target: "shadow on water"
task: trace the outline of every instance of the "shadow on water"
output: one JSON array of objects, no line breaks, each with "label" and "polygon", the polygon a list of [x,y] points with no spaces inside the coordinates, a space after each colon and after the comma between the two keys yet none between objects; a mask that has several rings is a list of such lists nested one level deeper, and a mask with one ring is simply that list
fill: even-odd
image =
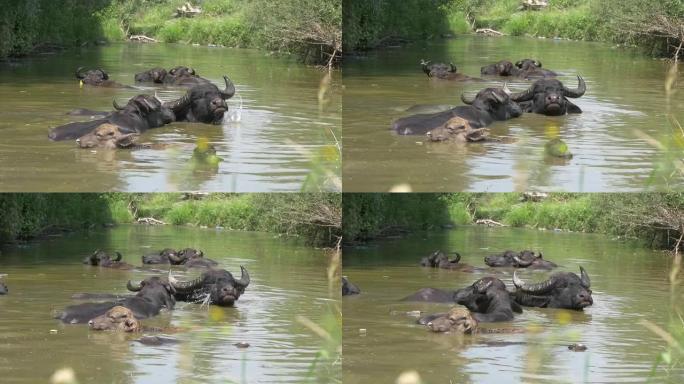
[{"label": "shadow on water", "polygon": [[[136,383],[169,382],[301,383],[310,381],[312,363],[319,358],[322,340],[296,318],[303,315],[316,324],[323,324],[328,316],[327,305],[338,302],[339,292],[330,293],[325,273],[328,260],[326,251],[311,248],[270,234],[173,227],[122,226],[112,229],[69,234],[47,240],[3,247],[0,257],[11,294],[0,297],[0,335],[0,374],[6,383],[34,383],[39,378],[48,378],[57,368],[72,367],[80,382],[115,382]],[[218,261],[222,268],[236,273],[242,264],[249,270],[252,282],[234,307],[226,308],[179,302],[174,310],[143,321],[146,326],[179,328],[160,335],[178,340],[177,344],[147,346],[133,341],[137,336],[89,331],[86,325],[64,325],[53,319],[51,314],[73,303],[70,295],[80,292],[105,292],[126,294],[126,281],[161,274],[147,269],[124,271],[82,265],[81,260],[96,248],[121,251],[126,262],[140,267],[140,255],[165,247],[195,247],[203,250],[206,256]],[[200,271],[176,268],[173,275],[180,279],[193,279]],[[339,377],[339,367],[328,372],[313,371],[324,380]],[[242,350],[233,344],[246,341],[251,347]]]},{"label": "shadow on water", "polygon": [[[666,326],[672,309],[667,298],[672,294],[667,283],[670,255],[641,248],[632,243],[613,240],[597,235],[504,228],[458,227],[454,230],[417,233],[404,239],[375,242],[363,247],[349,247],[344,250],[344,274],[362,290],[361,295],[345,297],[343,301],[344,322],[343,329],[344,364],[343,375],[345,384],[374,382],[381,378],[395,378],[407,370],[417,370],[425,382],[644,382],[651,377],[659,383],[683,375],[682,367],[660,368],[651,373],[654,361],[662,350],[663,341],[638,323],[646,318],[659,326]],[[482,334],[462,337],[446,334],[431,334],[407,313],[418,310],[431,313],[444,311],[449,305],[403,302],[399,300],[421,288],[430,287],[452,290],[463,287],[488,274],[502,279],[512,290],[512,269],[489,269],[474,273],[420,268],[419,259],[438,248],[462,254],[461,262],[485,268],[483,257],[508,249],[532,249],[544,252],[544,257],[559,264],[558,270],[578,273],[581,264],[591,276],[594,305],[581,312],[558,309],[527,308],[511,322],[484,325],[488,327],[526,329],[524,334]],[[551,273],[542,271],[521,271],[520,276],[527,281],[541,281]],[[567,346],[573,343],[584,343],[589,349],[585,352],[570,352]]]},{"label": "shadow on water", "polygon": [[[334,71],[326,106],[319,109],[319,84],[324,73],[317,69],[300,64],[291,58],[270,57],[261,51],[242,49],[216,48],[169,44],[116,44],[111,46],[76,50],[47,57],[33,57],[11,65],[0,63],[0,97],[4,104],[0,120],[0,160],[0,179],[13,181],[2,185],[8,191],[67,191],[71,192],[112,190],[133,191],[217,190],[224,191],[299,191],[313,167],[311,154],[334,145],[331,131],[340,137],[341,118],[340,114],[339,73]],[[151,149],[105,153],[78,149],[73,141],[51,143],[47,138],[47,129],[76,120],[65,113],[73,109],[111,110],[113,98],[121,104],[139,93],[156,93],[163,101],[179,98],[188,89],[134,84],[134,74],[156,66],[169,68],[185,64],[216,84],[222,84],[222,75],[228,75],[236,85],[237,95],[229,101],[229,113],[241,112],[239,121],[226,121],[221,125],[175,123],[143,133],[140,142],[166,143],[166,149]],[[80,88],[74,72],[78,66],[103,67],[114,81],[134,86],[138,89],[104,89],[88,87]],[[216,147],[217,155],[223,159],[215,169],[198,171],[189,166],[193,148],[200,137]],[[339,189],[324,184],[320,189]]]},{"label": "shadow on water", "polygon": [[[668,145],[675,139],[667,117],[670,112],[681,121],[684,104],[684,94],[674,92],[669,103],[665,106],[666,91],[663,86],[669,64],[603,44],[508,37],[486,38],[479,36],[459,36],[455,39],[411,45],[403,48],[374,52],[367,57],[347,60],[344,69],[344,189],[351,192],[387,191],[395,185],[406,183],[415,191],[505,191],[535,189],[596,192],[601,191],[633,191],[668,188],[663,181],[649,181],[660,152],[633,132],[640,131],[662,141],[673,156],[678,147]],[[554,117],[530,114],[504,122],[496,122],[490,126],[492,135],[505,141],[463,146],[420,143],[424,138],[417,136],[397,136],[390,129],[392,121],[407,114],[405,110],[415,104],[461,105],[460,93],[472,94],[482,88],[502,85],[505,79],[512,91],[521,91],[529,86],[529,82],[514,79],[488,78],[483,82],[464,83],[429,80],[420,69],[419,60],[453,61],[463,74],[479,77],[480,67],[504,59],[517,60],[527,57],[540,59],[544,67],[560,73],[559,79],[572,87],[576,86],[578,73],[587,81],[587,93],[574,102],[583,110],[583,114]],[[565,141],[574,155],[573,159],[562,163],[547,161],[543,145],[556,136]],[[682,180],[672,180],[671,185],[678,185]]]}]

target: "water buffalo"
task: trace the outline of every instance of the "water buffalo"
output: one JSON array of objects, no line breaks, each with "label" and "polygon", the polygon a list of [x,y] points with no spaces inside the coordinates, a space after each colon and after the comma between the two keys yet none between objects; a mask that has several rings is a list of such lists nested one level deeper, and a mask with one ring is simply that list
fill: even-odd
[{"label": "water buffalo", "polygon": [[428,256],[422,258],[420,262],[420,266],[426,267],[446,269],[460,269],[467,268],[470,266],[463,264],[459,264],[461,257],[458,252],[451,253],[456,257],[450,260],[446,254],[440,250],[436,250]]},{"label": "water buffalo", "polygon": [[121,262],[122,256],[121,252],[115,251],[115,257],[113,257],[106,252],[101,250],[95,250],[91,255],[87,257],[83,260],[83,264],[88,264],[94,266],[98,266],[110,268],[121,269],[130,269],[134,266],[124,262]]},{"label": "water buffalo", "polygon": [[160,84],[164,83],[168,73],[164,68],[156,67],[149,70],[135,74],[134,78],[136,82],[151,82]]},{"label": "water buffalo", "polygon": [[442,316],[434,319],[426,324],[427,328],[433,332],[446,332],[460,334],[491,333],[524,333],[524,329],[487,328],[480,328],[478,322],[467,308],[459,307],[455,307]]},{"label": "water buffalo", "polygon": [[520,116],[522,111],[518,104],[510,100],[508,88],[486,88],[478,92],[475,98],[466,98],[463,94],[461,97],[463,102],[468,105],[456,107],[446,111],[434,114],[421,114],[404,117],[397,120],[393,123],[393,128],[399,135],[425,135],[430,131],[442,127],[452,119],[457,117],[463,119],[471,129],[482,128],[496,121],[506,120]]},{"label": "water buffalo", "polygon": [[142,264],[172,264],[177,265],[182,263],[182,258],[179,257],[177,251],[170,248],[166,248],[160,251],[147,254],[142,256]]},{"label": "water buffalo", "polygon": [[[146,95],[139,95],[130,99],[126,105],[122,107],[115,102],[113,103],[116,111],[103,118],[85,122],[80,122],[72,123],[52,128],[48,136],[52,140],[57,141],[80,138],[95,130],[103,124],[109,124],[118,127],[118,129],[102,128],[102,133],[109,133],[123,135],[141,133],[149,129],[159,127],[174,121],[175,117],[172,111],[163,105],[160,100],[155,97]],[[116,144],[116,140],[112,143]]]},{"label": "water buffalo", "polygon": [[210,83],[206,83],[195,85],[183,96],[177,100],[165,103],[164,105],[172,110],[177,121],[200,122],[210,124],[220,124],[226,111],[228,110],[228,106],[225,100],[229,99],[235,95],[235,87],[228,77],[224,75],[225,89],[221,90],[215,85]]},{"label": "water buffalo", "polygon": [[175,296],[177,300],[193,302],[206,302],[221,306],[233,306],[242,294],[250,282],[250,276],[245,268],[241,265],[241,279],[235,279],[231,273],[222,269],[211,269],[204,271],[200,277],[194,280],[183,282],[172,279],[171,283],[176,292]]},{"label": "water buffalo", "polygon": [[167,72],[165,69],[158,67],[142,72],[136,74],[135,77],[136,82],[151,82],[159,84],[190,86],[210,82],[208,80],[198,76],[193,68],[182,66],[178,66],[171,69]]},{"label": "water buffalo", "polygon": [[513,277],[513,282],[517,290],[512,294],[516,302],[524,306],[539,307],[562,308],[580,310],[593,304],[590,287],[591,283],[588,275],[584,268],[580,266],[581,277],[571,272],[557,272],[550,276],[550,278],[543,282],[535,284],[527,284],[517,277],[515,270]]},{"label": "water buffalo", "polygon": [[83,71],[84,67],[79,67],[75,73],[76,78],[80,80],[82,84],[92,86],[116,88],[129,88],[129,87],[118,83],[111,80],[109,80],[109,76],[104,70],[100,68]]},{"label": "water buffalo", "polygon": [[110,309],[116,306],[122,306],[131,310],[136,318],[142,319],[154,316],[158,314],[162,308],[172,309],[175,305],[174,295],[176,292],[174,288],[167,279],[156,277],[150,277],[134,285],[128,280],[127,287],[130,291],[137,292],[135,296],[126,298],[112,302],[90,303],[84,303],[66,307],[62,313],[56,317],[65,323],[77,324],[75,323],[85,323],[105,313]]},{"label": "water buffalo", "polygon": [[558,75],[555,72],[542,68],[542,64],[540,61],[531,59],[524,59],[516,62],[515,66],[520,69],[517,76],[526,78],[543,77],[554,77]]},{"label": "water buffalo", "polygon": [[511,267],[518,268],[541,269],[552,269],[558,266],[554,263],[543,259],[542,253],[537,254],[533,251],[525,250],[519,253],[508,250],[500,254],[491,255],[484,257],[484,262],[491,267]]},{"label": "water buffalo", "polygon": [[[431,288],[423,289],[403,300],[420,301],[455,302],[464,306],[474,313],[474,317],[481,322],[487,322],[508,321],[513,319],[513,313],[521,313],[522,309],[516,302],[512,300],[507,290],[504,282],[494,277],[485,277],[476,281],[470,286],[451,292],[442,291]],[[427,315],[417,321],[421,324],[426,324],[434,319],[444,314]]]},{"label": "water buffalo", "polygon": [[480,142],[488,140],[489,136],[489,128],[474,128],[471,126],[469,121],[461,117],[453,117],[444,124],[427,132],[428,141],[435,142],[444,142],[448,141],[457,143]]},{"label": "water buffalo", "polygon": [[481,67],[481,74],[484,75],[512,76],[518,76],[521,72],[519,68],[515,67],[511,61],[503,60],[496,63]]},{"label": "water buffalo", "polygon": [[186,268],[209,268],[217,266],[219,264],[215,261],[207,258],[199,257],[193,257],[195,258],[190,258],[186,260],[183,264]]},{"label": "water buffalo", "polygon": [[562,82],[556,79],[541,79],[536,81],[525,91],[511,94],[511,99],[519,104],[521,109],[525,112],[530,112],[553,116],[563,115],[567,113],[582,113],[581,109],[577,106],[570,102],[567,98],[580,98],[586,91],[586,84],[580,75],[578,78],[579,85],[575,89],[565,87]]},{"label": "water buffalo", "polygon": [[341,278],[342,284],[342,296],[353,295],[360,294],[361,292],[359,288],[355,285],[353,283],[349,282],[346,276],[342,276]]},{"label": "water buffalo", "polygon": [[8,294],[8,288],[6,284],[4,282],[0,281],[0,295],[4,295]]},{"label": "water buffalo", "polygon": [[448,65],[441,63],[437,63],[433,64],[429,61],[421,60],[421,66],[424,73],[430,78],[434,78],[444,80],[461,80],[459,81],[477,80],[473,78],[462,74],[457,72],[457,68],[452,62]]},{"label": "water buffalo", "polygon": [[105,313],[90,320],[88,322],[89,327],[94,330],[101,330],[125,332],[138,332],[142,331],[142,326],[140,321],[136,318],[131,310],[122,306],[114,306]]}]

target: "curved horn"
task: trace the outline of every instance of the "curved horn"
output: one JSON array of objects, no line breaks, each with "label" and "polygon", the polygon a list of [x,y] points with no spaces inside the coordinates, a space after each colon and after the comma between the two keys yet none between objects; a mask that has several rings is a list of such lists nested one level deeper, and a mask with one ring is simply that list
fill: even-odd
[{"label": "curved horn", "polygon": [[80,72],[85,68],[83,67],[78,67],[75,73],[76,78],[80,79],[84,79],[86,77]]},{"label": "curved horn", "polygon": [[113,105],[116,110],[123,110],[126,108],[121,106],[115,101],[117,100],[113,100]]},{"label": "curved horn", "polygon": [[479,280],[474,284],[475,288],[478,292],[484,292],[493,284],[493,280],[491,279],[489,279],[486,283],[482,284],[482,280],[483,279]]},{"label": "curved horn", "polygon": [[528,89],[522,92],[512,93],[510,96],[511,100],[515,101],[515,102],[531,100],[534,96],[534,91],[533,93],[534,85],[533,83]]},{"label": "curved horn", "polygon": [[241,270],[241,278],[238,280],[236,280],[236,283],[244,288],[248,286],[250,282],[250,277],[246,269],[242,266],[240,266]]},{"label": "curved horn", "polygon": [[508,82],[504,82],[504,84],[502,88],[502,89],[507,95],[511,96],[512,93],[510,89],[508,88],[507,83]]},{"label": "curved horn", "polygon": [[465,96],[465,94],[461,94],[461,99],[465,104],[470,105],[475,101],[476,97],[474,97],[470,98],[470,99]]},{"label": "curved horn", "polygon": [[202,286],[202,279],[203,278],[199,277],[195,279],[190,281],[178,281],[174,279],[170,281],[171,286],[179,293],[187,293],[193,291],[198,288]]},{"label": "curved horn", "polygon": [[542,67],[542,63],[540,61],[536,60],[533,61],[533,62],[535,66],[539,67],[540,68]]},{"label": "curved horn", "polygon": [[130,291],[137,292],[141,290],[142,288],[142,282],[139,282],[135,285],[132,284],[131,280],[128,280],[127,285],[126,285],[128,290]]},{"label": "curved horn", "polygon": [[122,254],[120,252],[116,251],[115,252],[116,258],[112,260],[116,262],[117,262],[121,261],[122,257]]},{"label": "curved horn", "polygon": [[451,62],[449,63],[450,69],[450,71],[454,73],[457,72],[457,68],[456,65],[455,65]]},{"label": "curved horn", "polygon": [[195,75],[196,73],[194,69],[195,68],[189,68],[189,72],[191,75]]},{"label": "curved horn", "polygon": [[523,267],[527,267],[533,263],[533,259],[528,262],[525,261],[521,259],[517,256],[514,256],[513,258],[519,266]]},{"label": "curved horn", "polygon": [[169,260],[176,264],[178,264],[182,263],[183,259],[184,258],[180,256],[176,253],[169,253],[168,256]]},{"label": "curved horn", "polygon": [[173,101],[166,102],[164,103],[164,107],[168,108],[174,111],[184,108],[190,103],[190,92],[189,90],[186,94],[177,100]]},{"label": "curved horn", "polygon": [[590,288],[591,282],[589,276],[585,270],[581,265],[580,267],[581,277],[580,277],[582,285],[585,288]]},{"label": "curved horn", "polygon": [[522,65],[523,61],[521,60],[515,63],[515,65],[516,67],[521,68],[522,68]]},{"label": "curved horn", "polygon": [[220,92],[221,96],[224,100],[233,97],[235,93],[236,92],[235,87],[231,80],[226,76],[225,75],[223,76],[225,83],[225,89],[221,91]]},{"label": "curved horn", "polygon": [[451,261],[457,263],[460,262],[461,256],[458,252],[453,252],[452,255],[453,253],[456,257],[455,260],[453,260]]},{"label": "curved horn", "polygon": [[573,89],[563,86],[563,90],[565,97],[578,98],[582,96],[583,96],[586,91],[586,86],[585,82],[582,77],[578,75],[577,77],[578,79],[578,87]]},{"label": "curved horn", "polygon": [[555,286],[555,280],[552,275],[552,277],[545,281],[540,283],[528,285],[521,280],[517,276],[517,271],[514,271],[513,276],[513,283],[516,287],[523,292],[533,294],[541,294],[547,292]]},{"label": "curved horn", "polygon": [[154,97],[159,103],[163,105],[164,103],[158,96],[156,91],[155,90]]}]

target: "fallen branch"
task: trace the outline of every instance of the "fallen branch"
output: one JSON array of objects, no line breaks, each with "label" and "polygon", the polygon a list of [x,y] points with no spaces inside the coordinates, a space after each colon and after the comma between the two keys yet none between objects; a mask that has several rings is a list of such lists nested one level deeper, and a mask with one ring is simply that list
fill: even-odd
[{"label": "fallen branch", "polygon": [[159,42],[156,39],[148,37],[144,35],[131,35],[129,38],[129,40],[134,41],[147,42],[151,42],[155,43]]},{"label": "fallen branch", "polygon": [[149,217],[145,217],[143,218],[139,218],[137,219],[137,223],[141,224],[154,225],[166,225],[166,223],[162,221]]},{"label": "fallen branch", "polygon": [[506,225],[496,221],[489,219],[479,219],[474,222],[478,225],[497,226],[506,226]]},{"label": "fallen branch", "polygon": [[501,32],[488,28],[480,28],[476,30],[476,33],[481,34],[483,34],[491,36],[501,36],[505,35]]}]

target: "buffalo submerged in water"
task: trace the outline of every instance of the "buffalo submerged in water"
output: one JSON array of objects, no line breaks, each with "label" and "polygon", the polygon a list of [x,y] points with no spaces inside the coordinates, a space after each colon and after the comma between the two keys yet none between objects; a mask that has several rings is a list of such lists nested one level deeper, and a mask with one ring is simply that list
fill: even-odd
[{"label": "buffalo submerged in water", "polygon": [[534,284],[528,284],[521,280],[517,275],[517,270],[513,275],[513,282],[516,288],[516,292],[512,294],[516,302],[523,306],[538,307],[561,308],[580,310],[593,304],[592,292],[590,288],[591,282],[588,273],[580,265],[580,277],[571,272],[558,272],[553,274],[546,280],[542,282]]},{"label": "buffalo submerged in water", "polygon": [[508,89],[504,88],[486,88],[478,92],[474,98],[468,98],[462,95],[462,100],[466,105],[453,108],[446,111],[433,114],[421,114],[404,117],[395,121],[391,127],[400,135],[427,135],[437,141],[437,136],[448,138],[453,134],[458,135],[461,131],[467,138],[471,133],[479,137],[483,136],[480,129],[485,127],[496,121],[502,121],[522,116],[522,111],[519,105],[511,100]]},{"label": "buffalo submerged in water", "polygon": [[569,114],[578,114],[583,112],[579,107],[568,100],[568,98],[578,98],[584,95],[586,91],[586,84],[584,80],[581,76],[577,76],[578,82],[577,88],[571,88],[567,87],[560,81],[556,79],[541,79],[534,82],[527,90],[520,92],[511,94],[511,99],[519,104],[521,109],[525,112],[554,116]]},{"label": "buffalo submerged in water", "polygon": [[241,266],[241,275],[240,279],[236,279],[231,273],[223,269],[210,269],[203,272],[197,279],[190,281],[178,281],[172,278],[171,283],[175,292],[174,296],[178,301],[199,302],[208,302],[206,303],[222,306],[233,306],[234,304],[244,292],[246,288],[250,283],[250,276],[245,268]]}]

